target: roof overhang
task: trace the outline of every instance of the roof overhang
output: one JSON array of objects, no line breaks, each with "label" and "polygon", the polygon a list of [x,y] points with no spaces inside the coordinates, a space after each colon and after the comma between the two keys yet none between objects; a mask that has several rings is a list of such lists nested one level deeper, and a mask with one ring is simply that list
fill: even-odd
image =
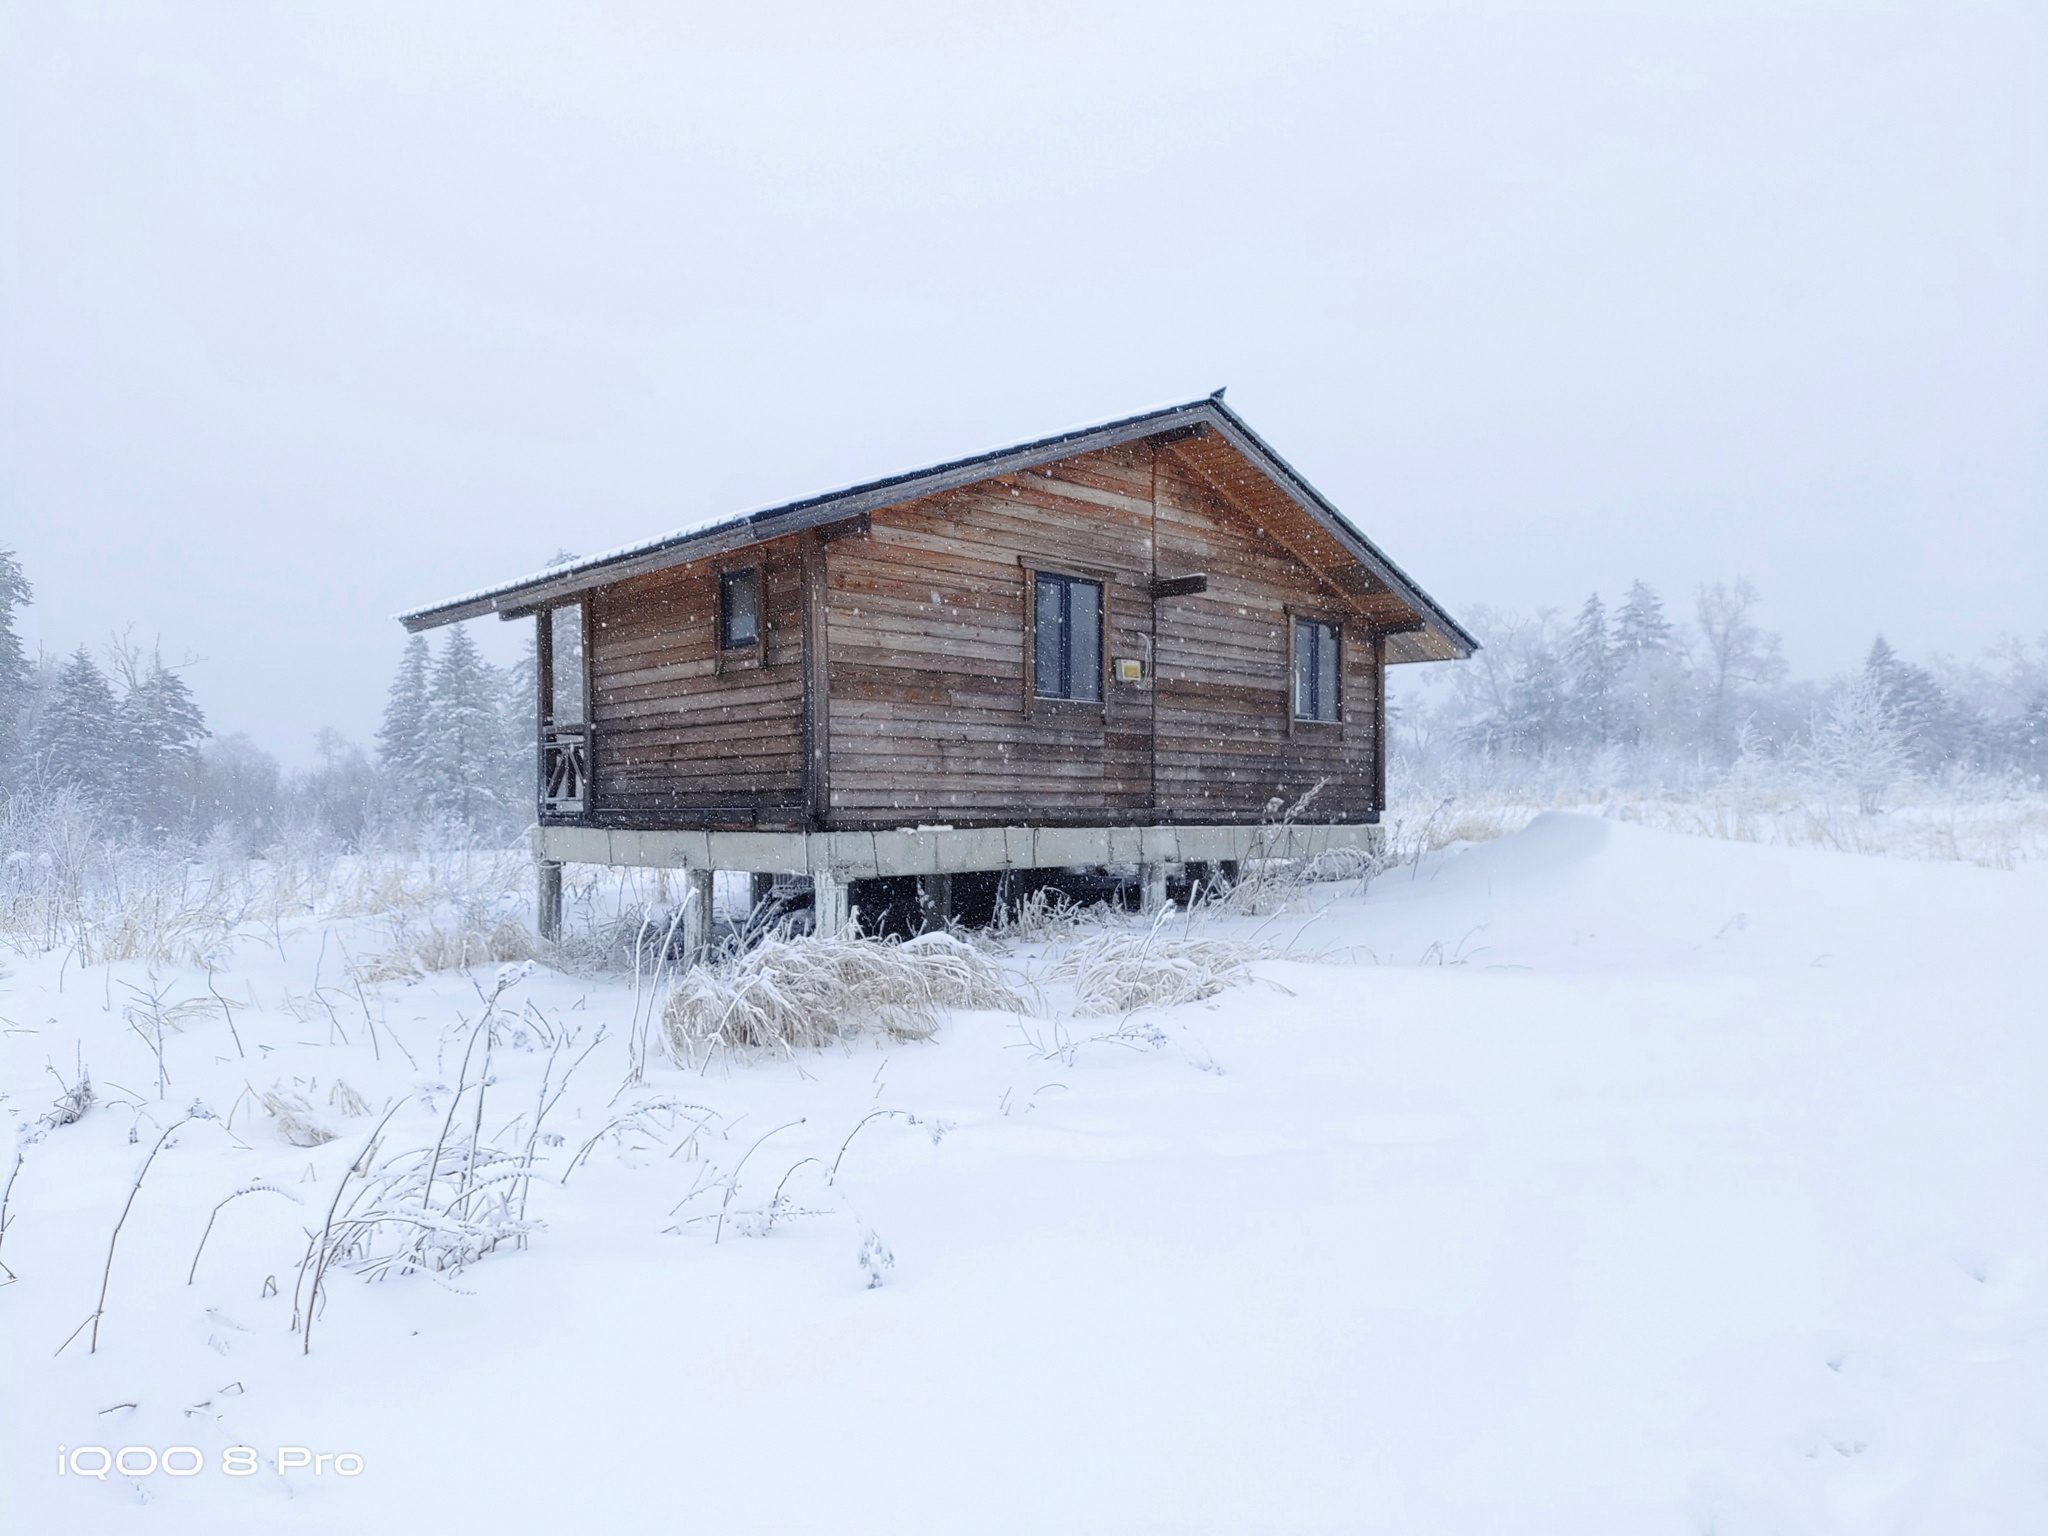
[{"label": "roof overhang", "polygon": [[481,616],[519,617],[612,582],[735,551],[766,540],[847,521],[879,509],[1098,450],[1164,434],[1192,436],[1205,431],[1218,434],[1336,540],[1354,560],[1416,615],[1416,624],[1390,642],[1388,660],[1462,659],[1478,649],[1478,642],[1221,401],[1220,394],[744,514],[570,563],[397,616],[412,633]]}]

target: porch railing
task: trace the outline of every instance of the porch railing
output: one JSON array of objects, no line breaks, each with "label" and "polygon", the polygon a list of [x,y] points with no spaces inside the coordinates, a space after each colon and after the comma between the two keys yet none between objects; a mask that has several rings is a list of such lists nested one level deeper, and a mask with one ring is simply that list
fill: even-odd
[{"label": "porch railing", "polygon": [[548,815],[579,815],[587,809],[590,768],[590,728],[587,723],[545,726],[543,730],[541,810]]}]

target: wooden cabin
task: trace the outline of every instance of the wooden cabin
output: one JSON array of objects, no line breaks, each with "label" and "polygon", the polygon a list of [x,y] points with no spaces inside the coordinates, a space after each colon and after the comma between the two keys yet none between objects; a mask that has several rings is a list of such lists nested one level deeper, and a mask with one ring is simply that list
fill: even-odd
[{"label": "wooden cabin", "polygon": [[[543,869],[543,925],[561,862],[655,865],[695,871],[705,894],[714,869],[812,877],[821,929],[844,922],[849,881],[978,870],[1140,864],[1154,900],[1167,864],[1373,844],[1385,796],[1385,667],[1470,656],[1477,643],[1226,405],[1214,396],[678,532],[401,616],[410,631],[490,614],[538,621],[537,854]],[[1272,820],[1314,788],[1305,811],[1282,833]]]}]

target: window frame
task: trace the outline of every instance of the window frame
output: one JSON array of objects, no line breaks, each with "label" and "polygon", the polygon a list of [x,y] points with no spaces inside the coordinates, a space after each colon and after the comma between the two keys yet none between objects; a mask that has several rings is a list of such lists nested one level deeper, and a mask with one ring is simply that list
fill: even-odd
[{"label": "window frame", "polygon": [[[1023,618],[1023,711],[1026,717],[1068,718],[1087,715],[1108,721],[1112,685],[1110,648],[1112,595],[1116,573],[1104,569],[1021,556]],[[1098,588],[1098,696],[1093,699],[1078,699],[1037,693],[1037,594],[1040,575],[1089,584]]]},{"label": "window frame", "polygon": [[[757,560],[718,568],[715,574],[713,610],[714,648],[721,674],[729,666],[758,665],[765,651],[767,616],[765,565]],[[750,640],[734,643],[728,641],[730,611],[728,605],[729,584],[742,577],[751,580],[754,596],[754,634]]]},{"label": "window frame", "polygon": [[[1286,705],[1290,734],[1340,734],[1349,721],[1349,689],[1345,686],[1344,671],[1347,648],[1343,620],[1328,611],[1290,607],[1286,609],[1287,637]],[[1333,654],[1330,671],[1335,697],[1332,718],[1324,719],[1300,713],[1299,678],[1301,625],[1310,623],[1322,625],[1330,631]]]}]

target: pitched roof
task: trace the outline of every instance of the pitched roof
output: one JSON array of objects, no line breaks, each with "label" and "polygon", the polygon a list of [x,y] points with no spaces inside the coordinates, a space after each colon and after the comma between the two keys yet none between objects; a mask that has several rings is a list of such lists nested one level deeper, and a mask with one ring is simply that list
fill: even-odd
[{"label": "pitched roof", "polygon": [[1415,614],[1421,628],[1390,648],[1389,660],[1461,659],[1476,650],[1479,643],[1229,408],[1215,395],[774,506],[702,522],[647,541],[577,560],[397,616],[410,632],[495,613],[510,619],[606,583],[715,555],[921,497],[1163,433],[1194,435],[1200,428],[1216,434],[1336,541],[1345,553]]}]

